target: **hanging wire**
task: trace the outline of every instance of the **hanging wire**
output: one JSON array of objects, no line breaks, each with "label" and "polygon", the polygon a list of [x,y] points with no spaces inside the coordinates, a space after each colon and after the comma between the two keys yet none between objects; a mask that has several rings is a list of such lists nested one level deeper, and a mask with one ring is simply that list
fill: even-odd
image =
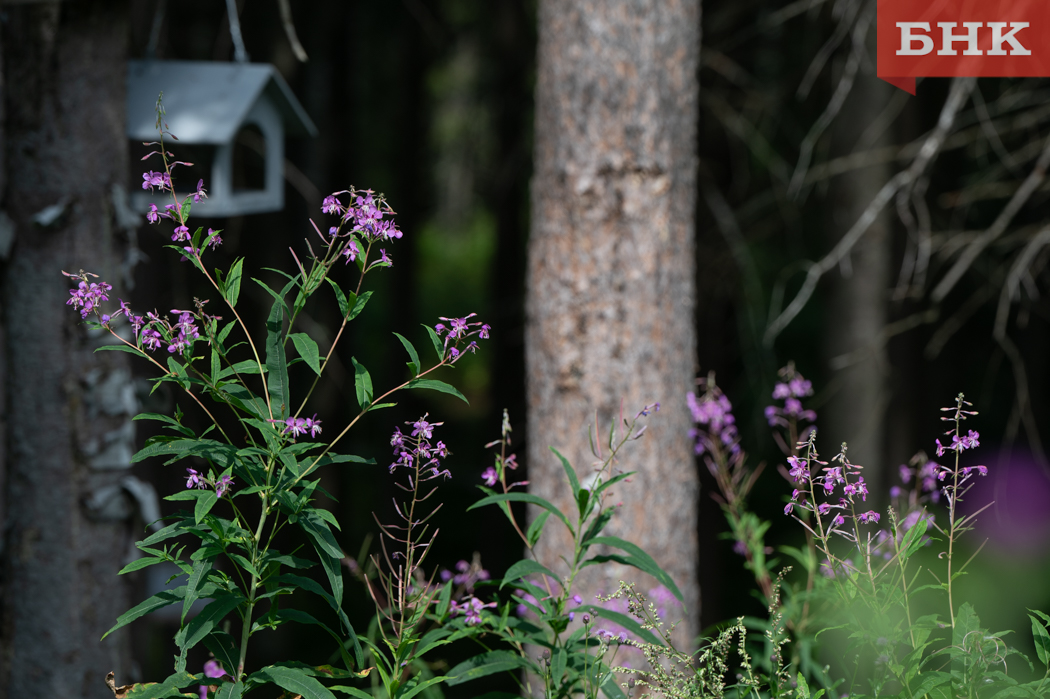
[{"label": "hanging wire", "polygon": [[166,8],[167,0],[157,0],[154,13],[149,37],[146,49],[145,55],[147,59],[152,60],[156,59],[161,29],[163,24]]},{"label": "hanging wire", "polygon": [[234,60],[239,63],[244,63],[248,62],[249,58],[244,45],[239,20],[239,15],[236,4],[236,0],[226,0],[227,9],[229,20],[230,32],[235,51],[234,52]]}]

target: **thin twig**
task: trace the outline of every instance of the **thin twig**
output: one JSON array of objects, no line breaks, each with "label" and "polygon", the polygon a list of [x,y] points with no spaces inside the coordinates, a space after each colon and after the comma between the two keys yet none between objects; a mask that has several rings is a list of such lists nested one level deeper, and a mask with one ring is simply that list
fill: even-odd
[{"label": "thin twig", "polygon": [[1042,153],[1032,170],[993,223],[986,231],[969,245],[949,271],[935,288],[932,294],[932,300],[936,303],[942,301],[985,248],[1000,236],[1033,193],[1044,180],[1047,168],[1050,164],[1050,135],[1044,141]]},{"label": "thin twig", "polygon": [[770,347],[776,338],[799,313],[812,295],[820,278],[826,273],[837,266],[842,258],[848,253],[870,227],[886,205],[899,189],[912,182],[923,173],[943,144],[948,132],[952,127],[959,110],[966,101],[975,83],[975,78],[954,78],[949,95],[939,117],[937,126],[929,135],[909,168],[899,173],[883,186],[856,222],[833,249],[819,262],[811,264],[802,287],[788,306],[767,328],[763,342]]}]

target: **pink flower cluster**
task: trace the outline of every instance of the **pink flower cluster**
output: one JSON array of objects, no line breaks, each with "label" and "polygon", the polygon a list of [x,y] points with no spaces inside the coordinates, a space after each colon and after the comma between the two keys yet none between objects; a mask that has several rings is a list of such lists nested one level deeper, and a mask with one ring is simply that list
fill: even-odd
[{"label": "pink flower cluster", "polygon": [[477,352],[477,342],[472,340],[460,350],[460,344],[475,335],[480,339],[489,339],[491,327],[483,322],[468,322],[470,318],[476,317],[477,313],[471,313],[463,318],[454,318],[438,317],[449,324],[439,323],[433,327],[439,337],[444,336],[444,356],[454,363],[467,352]]},{"label": "pink flower cluster", "polygon": [[415,469],[421,474],[420,480],[429,480],[442,476],[448,478],[452,476],[447,469],[441,469],[441,459],[446,458],[450,453],[445,444],[439,440],[435,446],[431,444],[434,428],[444,424],[440,422],[430,423],[426,414],[415,422],[405,423],[412,426],[412,432],[407,436],[396,427],[390,442],[396,458],[389,468],[391,474],[399,467]]}]

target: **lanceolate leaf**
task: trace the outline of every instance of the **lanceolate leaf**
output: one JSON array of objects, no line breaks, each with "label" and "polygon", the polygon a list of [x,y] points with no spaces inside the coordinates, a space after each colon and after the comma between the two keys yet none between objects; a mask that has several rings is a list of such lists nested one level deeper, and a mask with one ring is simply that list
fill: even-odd
[{"label": "lanceolate leaf", "polygon": [[181,617],[183,624],[187,614],[194,601],[198,599],[200,595],[200,589],[202,581],[206,578],[208,572],[212,566],[212,561],[201,560],[195,563],[187,581],[182,613]]},{"label": "lanceolate leaf", "polygon": [[557,575],[535,560],[527,559],[523,559],[512,565],[506,572],[500,584],[501,589],[507,584],[532,574],[544,574],[555,580],[560,579]]},{"label": "lanceolate leaf", "polygon": [[561,520],[572,531],[572,526],[566,516],[554,505],[548,501],[535,495],[527,493],[507,493],[488,496],[468,507],[468,511],[480,507],[491,504],[503,502],[526,502],[537,505],[549,511]]},{"label": "lanceolate leaf", "polygon": [[266,349],[267,385],[275,418],[283,419],[290,405],[287,369],[287,364],[282,337],[284,314],[284,304],[279,300],[273,304],[269,317],[266,323],[267,330]]},{"label": "lanceolate leaf", "polygon": [[347,298],[336,282],[326,275],[325,279],[332,287],[335,293],[341,317],[346,317],[349,308]]},{"label": "lanceolate leaf", "polygon": [[367,370],[364,366],[357,362],[356,358],[352,358],[355,374],[355,387],[357,400],[361,408],[365,408],[372,402],[373,392],[371,379]]},{"label": "lanceolate leaf", "polygon": [[314,372],[315,374],[320,375],[321,373],[319,353],[317,343],[305,333],[296,333],[289,336],[292,340],[299,355]]},{"label": "lanceolate leaf", "polygon": [[371,291],[366,291],[355,298],[352,308],[347,318],[348,321],[352,320],[358,316],[362,311],[367,303],[373,292]]},{"label": "lanceolate leaf", "polygon": [[231,307],[235,307],[239,297],[240,288],[242,276],[242,270],[243,258],[238,258],[233,264],[230,269],[225,282],[224,296]]},{"label": "lanceolate leaf", "polygon": [[318,681],[298,668],[271,666],[253,673],[252,677],[265,679],[294,694],[301,695],[302,699],[335,699],[335,695]]},{"label": "lanceolate leaf", "polygon": [[624,557],[625,562],[651,575],[672,592],[672,593],[680,602],[684,602],[683,596],[672,578],[658,566],[651,556],[635,544],[616,537],[606,536],[592,538],[586,545],[604,544],[624,551],[629,555]]},{"label": "lanceolate leaf", "polygon": [[412,375],[414,376],[418,375],[421,366],[418,354],[411,342],[401,335],[395,332],[394,334],[404,346],[409,355],[410,359],[409,366],[412,371]]},{"label": "lanceolate leaf", "polygon": [[[174,591],[165,590],[153,596],[142,602],[123,614],[117,619],[117,623],[102,636],[103,640],[110,634],[137,619],[156,610],[178,602],[183,597]],[[184,592],[184,587],[180,589]]]},{"label": "lanceolate leaf", "polygon": [[469,404],[464,395],[454,387],[444,382],[431,379],[422,379],[418,378],[409,382],[405,387],[409,389],[418,388],[432,390],[452,395]]},{"label": "lanceolate leaf", "polygon": [[461,663],[452,669],[446,676],[446,683],[451,686],[500,672],[529,668],[531,664],[525,659],[516,653],[504,650],[496,650],[475,656]]},{"label": "lanceolate leaf", "polygon": [[176,635],[175,639],[180,648],[190,649],[194,647],[216,628],[225,617],[245,600],[240,594],[225,593],[205,606],[203,610],[198,614]]}]

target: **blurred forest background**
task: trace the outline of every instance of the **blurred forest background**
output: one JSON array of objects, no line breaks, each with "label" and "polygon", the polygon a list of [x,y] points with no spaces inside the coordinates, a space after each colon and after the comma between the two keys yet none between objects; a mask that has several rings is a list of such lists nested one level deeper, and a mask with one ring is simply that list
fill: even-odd
[{"label": "blurred forest background", "polygon": [[[824,457],[845,440],[878,494],[899,483],[896,467],[943,433],[938,410],[964,391],[979,412],[983,459],[994,471],[972,500],[996,499],[974,544],[988,538],[985,568],[974,569],[973,586],[996,583],[999,594],[981,614],[991,628],[1024,628],[1024,607],[1047,608],[1050,534],[1050,481],[1046,455],[1050,334],[1047,286],[1050,138],[1050,83],[1036,79],[924,80],[915,98],[874,78],[874,2],[861,0],[715,0],[703,4],[696,224],[696,318],[698,371],[711,372],[733,402],[750,461],[769,464],[755,494],[754,510],[778,523],[787,487],[774,470],[781,457],[762,415],[780,367],[791,361],[813,383]],[[276,0],[237,3],[249,60],[276,65],[319,129],[317,139],[287,139],[284,211],[197,223],[225,230],[218,267],[246,254],[253,268],[290,266],[288,247],[308,236],[325,194],[352,186],[382,191],[396,210],[404,236],[391,251],[395,266],[374,277],[378,291],[314,404],[329,425],[351,408],[350,355],[368,366],[376,385],[391,385],[404,371],[399,348],[389,333],[473,312],[493,326],[492,341],[460,367],[456,382],[471,402],[408,394],[395,411],[369,416],[348,451],[385,459],[391,425],[427,412],[446,423],[441,436],[455,454],[434,562],[449,567],[478,553],[483,567],[499,572],[519,557],[516,540],[499,516],[461,515],[491,458],[483,446],[498,436],[502,409],[508,409],[519,456],[525,454],[525,284],[533,147],[536,62],[536,3],[525,0],[325,0],[291,3],[291,22],[308,60],[298,59]],[[234,51],[225,4],[216,0],[137,0],[132,3],[3,3],[5,138],[32,119],[17,105],[34,86],[16,68],[50,49],[33,45],[26,27],[53,11],[55,27],[78,23],[83,42],[96,30],[116,36],[112,67],[124,57],[232,61]],[[701,467],[698,520],[701,627],[760,609],[712,499],[713,482]],[[139,308],[188,308],[195,291],[190,268],[162,249],[168,237],[141,222],[120,242],[131,265],[114,292]],[[390,503],[386,468],[333,471],[327,477],[348,555],[355,556],[375,530],[372,513]],[[131,680],[164,676],[170,662],[174,617],[133,626]],[[7,145],[2,206],[25,219],[54,201],[18,198],[21,174],[14,166],[39,148]],[[88,180],[94,167],[125,169],[129,187],[137,187],[143,166],[133,154],[115,165],[87,148],[65,151]],[[163,495],[185,486],[182,471],[146,463],[130,472]],[[139,405],[155,413],[172,409],[176,397],[162,390],[150,395],[145,366],[132,366]],[[4,324],[28,311],[16,303],[33,293],[5,263]],[[101,586],[129,585],[136,601],[154,581],[144,574],[123,582],[113,576],[128,552],[120,550],[111,569],[95,568]],[[3,408],[4,440],[17,440],[19,419],[35,419],[11,388]],[[319,640],[281,628],[263,652],[274,656]],[[373,608],[362,587],[348,583],[354,625],[365,626]],[[247,136],[237,157],[238,178],[256,179],[261,164]],[[10,353],[27,331],[8,329],[3,370],[12,382],[22,370]],[[9,530],[17,490],[9,447],[3,516]],[[5,637],[11,642],[12,609],[23,604],[5,587]],[[48,302],[62,305],[63,279],[46,277]],[[249,314],[261,321],[269,298],[254,288]],[[100,118],[86,110],[76,118],[86,140]],[[0,219],[0,254],[11,257],[10,224]],[[323,337],[332,317],[307,317],[308,331]],[[798,533],[778,524],[769,535],[774,546]],[[13,560],[25,552],[5,533],[4,557]],[[54,323],[73,327],[72,313],[62,307]],[[139,422],[137,443],[150,434]]]}]

